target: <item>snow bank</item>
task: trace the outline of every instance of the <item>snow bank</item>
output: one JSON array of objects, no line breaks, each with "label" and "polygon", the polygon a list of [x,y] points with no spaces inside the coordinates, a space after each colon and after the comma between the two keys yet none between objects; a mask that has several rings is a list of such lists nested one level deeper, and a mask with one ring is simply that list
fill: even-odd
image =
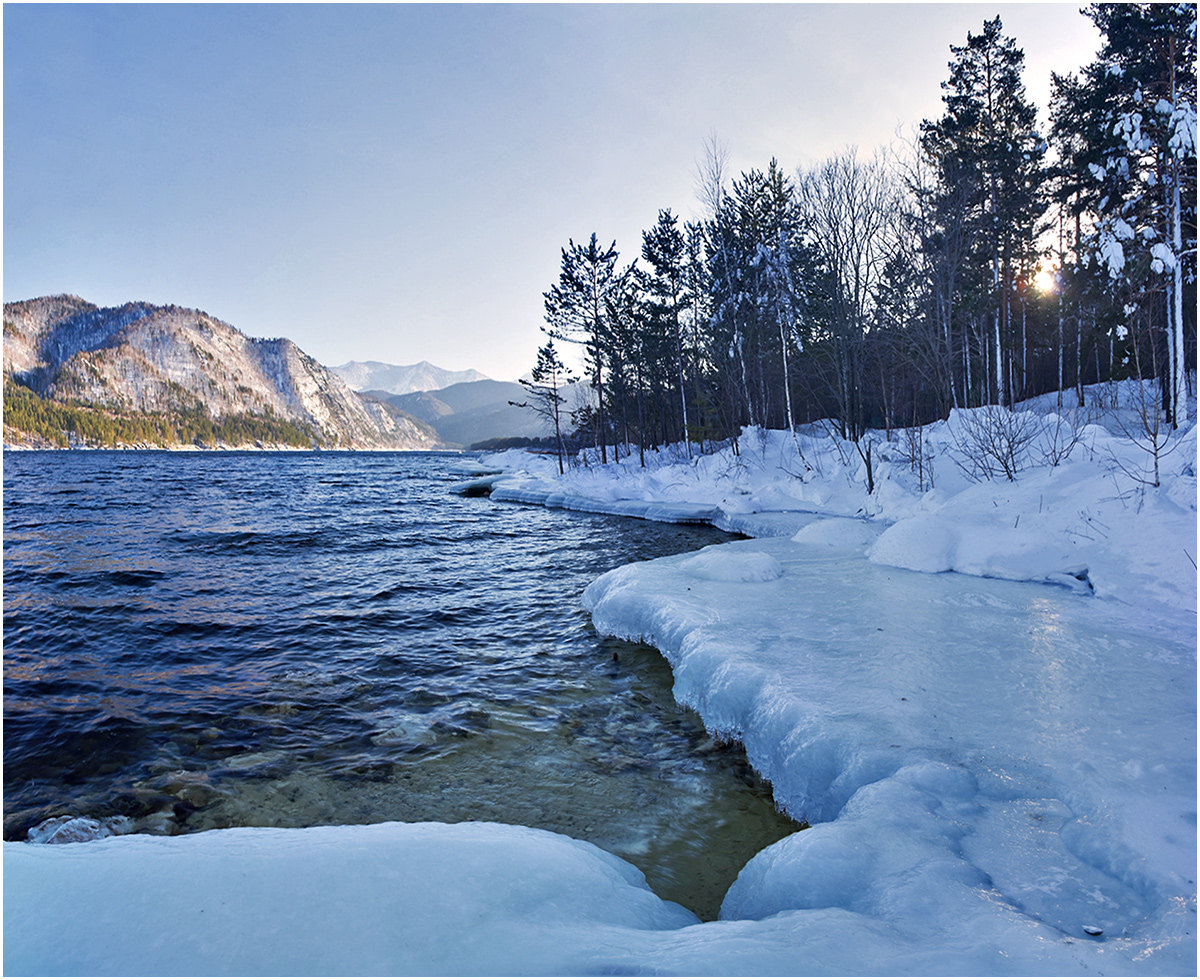
[{"label": "snow bank", "polygon": [[[871,561],[913,570],[1057,584],[1138,606],[1161,605],[1196,612],[1196,427],[1176,435],[1160,434],[1159,486],[1154,486],[1154,456],[1141,422],[1142,389],[1132,382],[1088,388],[1083,407],[1059,408],[1055,395],[1039,396],[1012,413],[993,408],[954,411],[950,419],[918,430],[868,433],[864,440],[872,445],[875,493],[867,494],[864,465],[855,447],[834,437],[831,425],[808,426],[799,439],[800,454],[789,433],[748,428],[735,449],[689,458],[677,448],[647,454],[646,468],[631,454],[618,464],[573,468],[560,478],[553,460],[512,451],[489,457],[486,464],[509,472],[494,480],[493,499],[669,521],[705,523],[752,537],[791,537],[822,518],[868,519],[871,531],[851,531],[853,524],[839,525],[851,538],[867,532],[880,538],[870,550]],[[1015,480],[1007,480],[993,452],[996,441],[1011,446]],[[810,533],[840,538],[833,525]]]},{"label": "snow bank", "polygon": [[716,514],[715,507],[703,503],[632,498],[607,494],[591,496],[562,490],[557,484],[522,473],[492,483],[491,498],[498,501],[530,504],[553,508],[631,517],[669,523],[694,524],[708,524],[714,521]]},{"label": "snow bank", "polygon": [[[694,707],[712,728],[742,740],[752,764],[771,780],[778,805],[816,825],[763,851],[748,864],[724,900],[722,919],[757,919],[778,939],[791,934],[797,972],[882,973],[1195,973],[1196,862],[1195,618],[1163,609],[1152,619],[1128,606],[1045,586],[911,572],[862,560],[869,533],[855,537],[850,526],[812,524],[793,540],[750,540],[705,549],[706,563],[680,556],[614,570],[588,588],[584,600],[601,632],[658,646],[676,673],[676,697]],[[698,570],[774,556],[784,574],[732,589]],[[818,929],[841,937],[839,955],[811,962],[805,944]]]},{"label": "snow bank", "polygon": [[660,930],[679,930],[698,922],[689,911],[653,896],[638,869],[589,844],[543,831],[491,824],[394,824],[297,829],[243,828],[167,838],[136,835],[56,847],[4,844],[5,927],[5,974],[132,975],[237,975],[558,974],[603,973],[630,961],[624,950]]}]

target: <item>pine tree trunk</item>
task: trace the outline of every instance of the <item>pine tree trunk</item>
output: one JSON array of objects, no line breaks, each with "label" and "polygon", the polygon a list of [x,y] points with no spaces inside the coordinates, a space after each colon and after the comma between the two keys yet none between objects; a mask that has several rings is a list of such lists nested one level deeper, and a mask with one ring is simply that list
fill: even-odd
[{"label": "pine tree trunk", "polygon": [[779,318],[779,331],[781,342],[781,351],[787,420],[790,433],[799,458],[803,463],[804,459],[798,440],[795,429],[790,390],[790,383],[787,354],[787,345],[782,318]]},{"label": "pine tree trunk", "polygon": [[1021,307],[1022,349],[1021,365],[1022,375],[1020,382],[1020,391],[1023,398],[1028,390],[1028,378],[1027,355],[1028,351],[1027,340],[1026,305],[1026,301],[1023,294]]},{"label": "pine tree trunk", "polygon": [[1058,303],[1058,322],[1057,326],[1058,342],[1057,375],[1057,407],[1061,409],[1063,405],[1064,373],[1064,344],[1063,321],[1063,302],[1060,288]]},{"label": "pine tree trunk", "polygon": [[1172,417],[1176,428],[1186,425],[1188,417],[1185,388],[1186,366],[1183,326],[1182,238],[1181,231],[1181,206],[1179,169],[1177,163],[1173,167],[1172,235],[1173,249],[1175,256],[1172,291],[1173,295],[1173,340],[1172,349],[1173,359],[1172,370],[1173,406]]},{"label": "pine tree trunk", "polygon": [[962,394],[961,405],[956,407],[966,408],[970,407],[969,343],[967,326],[964,324],[961,331],[962,335],[962,346],[963,350],[960,369],[960,379],[962,383]]},{"label": "pine tree trunk", "polygon": [[743,393],[745,398],[749,425],[753,426],[757,423],[751,398],[743,347],[743,339],[740,329],[734,334],[741,374]]},{"label": "pine tree trunk", "polygon": [[[992,284],[994,304],[993,313],[993,334],[995,354],[993,370],[997,404],[1002,407],[1005,403],[1003,387],[1003,364],[1001,338],[1001,322],[1003,317],[1004,301],[1000,286],[1000,261],[998,245],[993,242],[992,273]],[[993,187],[992,200],[995,201],[995,191]],[[997,233],[993,227],[993,235]]]},{"label": "pine tree trunk", "polygon": [[677,363],[682,422],[682,432],[687,458],[691,458],[690,440],[685,386],[682,327],[679,320],[677,308],[674,315],[675,319],[677,350]]},{"label": "pine tree trunk", "polygon": [[947,373],[951,396],[951,408],[959,408],[958,403],[953,353],[952,334],[952,314],[953,274],[947,276],[947,294],[945,304],[943,308],[945,352]]},{"label": "pine tree trunk", "polygon": [[554,419],[556,446],[560,475],[564,475],[563,448],[560,421],[560,409],[561,405],[557,376],[552,379],[553,389],[552,393],[554,400]]},{"label": "pine tree trunk", "polygon": [[1083,320],[1081,307],[1077,303],[1077,312],[1076,317],[1077,321],[1076,372],[1075,382],[1078,406],[1082,407],[1084,403],[1084,398],[1082,378],[1082,324]]},{"label": "pine tree trunk", "polygon": [[[992,404],[992,394],[989,387],[994,381],[993,374],[992,341],[989,337],[989,327],[985,320],[980,322],[980,343],[983,354],[983,358],[980,399],[980,405]],[[994,321],[996,316],[994,311],[992,316]]]},{"label": "pine tree trunk", "polygon": [[1005,403],[1003,380],[1003,364],[1001,340],[1001,312],[998,307],[993,313],[994,352],[995,351],[993,368],[996,392],[997,404],[1003,407]]}]

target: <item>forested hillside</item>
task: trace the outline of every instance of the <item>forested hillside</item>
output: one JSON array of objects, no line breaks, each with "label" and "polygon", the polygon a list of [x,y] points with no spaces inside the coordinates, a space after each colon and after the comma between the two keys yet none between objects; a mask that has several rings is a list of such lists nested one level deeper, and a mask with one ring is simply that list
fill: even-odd
[{"label": "forested hillside", "polygon": [[[1002,406],[1054,389],[1080,401],[1086,383],[1132,377],[1158,380],[1164,424],[1183,425],[1196,349],[1195,6],[1186,4],[1098,4],[1085,9],[1103,37],[1099,55],[1077,75],[1055,74],[1046,127],[1025,92],[1023,52],[996,17],[951,49],[940,117],[922,120],[912,139],[871,153],[849,149],[822,162],[790,171],[777,161],[736,175],[727,172],[727,154],[714,138],[699,167],[702,220],[683,222],[668,208],[660,211],[631,262],[596,234],[563,248],[560,278],[545,292],[546,343],[526,384],[552,432],[557,413],[560,436],[573,429],[605,459],[627,447],[733,438],[747,423],[787,429],[811,420],[832,419],[838,436],[869,455],[868,430],[915,426],[970,406]],[[567,344],[580,352],[593,395],[590,407],[567,413],[560,397]]]},{"label": "forested hillside", "polygon": [[74,296],[56,296],[4,304],[4,436],[6,445],[59,446],[276,446],[381,449],[428,449],[438,442],[433,430],[390,405],[359,395],[287,339],[256,340],[202,311],[137,302],[103,309]]}]

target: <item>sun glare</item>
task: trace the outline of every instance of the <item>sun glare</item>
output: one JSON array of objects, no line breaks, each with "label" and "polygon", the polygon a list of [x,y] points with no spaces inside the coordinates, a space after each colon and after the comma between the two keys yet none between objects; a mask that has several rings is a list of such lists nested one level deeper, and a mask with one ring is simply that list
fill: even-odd
[{"label": "sun glare", "polygon": [[1057,288],[1057,282],[1056,269],[1051,264],[1047,264],[1040,267],[1034,276],[1033,283],[1035,289],[1042,295],[1049,295],[1054,293]]}]

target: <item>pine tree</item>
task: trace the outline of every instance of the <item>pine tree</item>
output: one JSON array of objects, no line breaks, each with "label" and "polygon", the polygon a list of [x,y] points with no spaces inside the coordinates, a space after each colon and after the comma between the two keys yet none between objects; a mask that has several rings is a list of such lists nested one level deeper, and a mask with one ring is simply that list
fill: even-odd
[{"label": "pine tree", "polygon": [[799,457],[804,460],[797,436],[792,400],[788,355],[789,347],[794,345],[798,353],[803,350],[803,343],[798,330],[805,297],[793,273],[794,264],[793,243],[789,241],[787,231],[780,227],[772,244],[760,242],[753,264],[759,272],[760,289],[757,296],[759,316],[766,323],[773,324],[778,333],[785,400],[787,425]]},{"label": "pine tree", "polygon": [[587,364],[598,399],[595,434],[603,463],[607,462],[607,428],[604,380],[604,367],[610,346],[610,333],[606,302],[611,293],[619,286],[620,278],[616,268],[618,254],[615,241],[605,249],[598,245],[597,235],[593,233],[587,245],[577,245],[572,239],[562,251],[559,281],[544,295],[545,314],[550,337],[584,345]]},{"label": "pine tree", "polygon": [[564,448],[562,436],[562,407],[566,400],[561,393],[564,387],[574,382],[574,378],[564,364],[550,339],[537,353],[537,361],[528,379],[520,379],[519,383],[529,392],[530,400],[521,403],[509,402],[517,407],[528,408],[546,420],[547,424],[553,427],[560,475],[564,473]]},{"label": "pine tree", "polygon": [[1080,235],[1085,257],[1098,262],[1116,304],[1150,305],[1167,353],[1161,368],[1164,407],[1175,425],[1186,421],[1187,342],[1195,333],[1195,305],[1183,299],[1195,282],[1196,114],[1196,10],[1193,4],[1096,4],[1085,10],[1105,38],[1098,56],[1079,76],[1055,76],[1054,129],[1065,173],[1075,174],[1070,186],[1076,223],[1095,228]]},{"label": "pine tree", "polygon": [[1021,75],[1025,57],[1012,38],[1004,36],[1000,17],[985,22],[982,34],[968,34],[965,46],[951,46],[950,78],[943,84],[945,113],[940,122],[923,124],[923,140],[931,157],[941,163],[945,198],[965,195],[966,221],[976,278],[991,321],[991,349],[984,352],[990,360],[992,393],[1001,405],[1012,399],[1006,382],[1005,357],[1011,355],[1011,345],[1004,342],[1011,334],[1011,300],[1019,268],[1035,251],[1038,219],[1045,209],[1042,162],[1047,146],[1035,130],[1036,109],[1026,98]]},{"label": "pine tree", "polygon": [[[731,193],[721,199],[719,210],[708,223],[706,236],[712,299],[711,327],[718,373],[736,372],[736,383],[728,389],[738,397],[725,399],[731,409],[737,401],[745,406],[744,418],[752,425],[786,421],[786,407],[792,395],[785,379],[787,346],[794,341],[791,328],[779,329],[777,295],[784,281],[763,255],[781,255],[787,267],[788,289],[797,297],[802,290],[807,255],[802,237],[794,185],[773,159],[766,171],[750,170],[733,182]],[[782,366],[777,374],[773,365]]]},{"label": "pine tree", "polygon": [[684,324],[685,312],[693,302],[688,290],[686,270],[687,251],[684,233],[679,229],[677,219],[669,209],[660,210],[656,226],[643,233],[642,258],[650,267],[646,282],[649,295],[649,314],[669,330],[673,342],[675,369],[681,415],[681,436],[689,458],[691,454],[687,398],[685,379],[685,355]]}]

